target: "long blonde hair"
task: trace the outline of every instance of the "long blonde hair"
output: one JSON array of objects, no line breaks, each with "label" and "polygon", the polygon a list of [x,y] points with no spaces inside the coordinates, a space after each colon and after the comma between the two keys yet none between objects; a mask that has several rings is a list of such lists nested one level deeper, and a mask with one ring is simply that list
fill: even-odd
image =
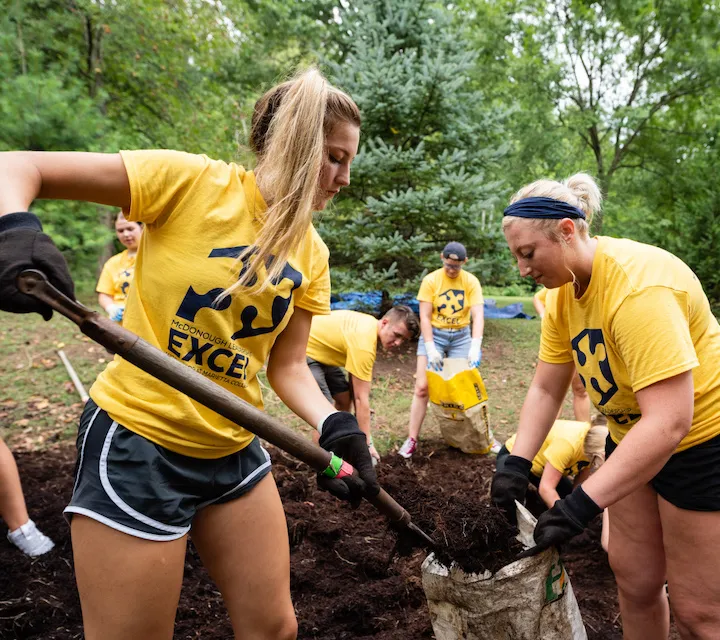
[{"label": "long blonde hair", "polygon": [[593,471],[600,467],[605,461],[605,446],[609,431],[607,425],[607,418],[602,414],[597,414],[592,420],[590,428],[585,438],[583,447],[585,454],[589,461],[591,470]]},{"label": "long blonde hair", "polygon": [[[241,288],[251,286],[257,293],[279,278],[290,256],[303,240],[312,222],[313,208],[326,153],[325,139],[335,125],[344,121],[360,127],[361,119],[358,107],[347,94],[332,86],[316,68],[310,68],[291,79],[270,89],[255,103],[249,144],[259,159],[256,170],[259,189],[269,206],[262,216],[262,228],[254,244],[241,253],[235,264],[240,279],[221,294],[218,301]],[[267,271],[263,278],[258,277],[263,268]]]}]

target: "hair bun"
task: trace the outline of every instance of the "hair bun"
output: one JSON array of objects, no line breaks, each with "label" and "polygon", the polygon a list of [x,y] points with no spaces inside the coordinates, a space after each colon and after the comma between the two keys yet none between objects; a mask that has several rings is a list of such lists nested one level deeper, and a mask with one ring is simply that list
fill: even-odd
[{"label": "hair bun", "polygon": [[572,193],[578,199],[580,207],[586,214],[588,224],[592,221],[593,214],[601,210],[602,194],[595,180],[589,175],[585,173],[577,173],[566,179],[563,183]]}]

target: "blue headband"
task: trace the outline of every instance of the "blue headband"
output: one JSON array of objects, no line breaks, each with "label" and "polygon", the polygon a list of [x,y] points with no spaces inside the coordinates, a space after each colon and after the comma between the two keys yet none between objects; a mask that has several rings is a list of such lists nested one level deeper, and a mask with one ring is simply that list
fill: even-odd
[{"label": "blue headband", "polygon": [[547,197],[530,197],[518,201],[509,205],[504,211],[502,215],[526,218],[547,219],[562,219],[566,218],[581,219],[586,220],[586,215],[581,209],[562,201]]}]

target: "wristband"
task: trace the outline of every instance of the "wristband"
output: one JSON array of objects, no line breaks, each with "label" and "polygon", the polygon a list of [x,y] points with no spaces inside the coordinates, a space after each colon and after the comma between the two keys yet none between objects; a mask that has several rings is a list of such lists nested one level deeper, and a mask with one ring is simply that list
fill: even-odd
[{"label": "wristband", "polygon": [[329,465],[322,473],[322,475],[332,478],[337,477],[341,470],[343,463],[343,459],[338,456],[334,453],[332,453]]}]

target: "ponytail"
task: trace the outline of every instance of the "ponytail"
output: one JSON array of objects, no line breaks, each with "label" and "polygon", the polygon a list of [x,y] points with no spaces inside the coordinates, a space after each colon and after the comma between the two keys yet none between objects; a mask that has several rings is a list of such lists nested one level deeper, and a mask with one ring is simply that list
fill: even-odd
[{"label": "ponytail", "polygon": [[[240,275],[238,281],[221,294],[218,301],[242,287],[252,286],[258,293],[279,278],[290,256],[298,247],[312,223],[314,204],[319,188],[319,180],[326,154],[325,137],[338,121],[346,120],[360,127],[360,113],[352,99],[341,91],[331,86],[317,69],[312,68],[271,89],[255,104],[249,143],[259,159],[256,171],[259,189],[269,206],[262,218],[262,227],[254,244],[243,251],[236,262],[236,268]],[[263,268],[267,272],[261,276]]]}]

